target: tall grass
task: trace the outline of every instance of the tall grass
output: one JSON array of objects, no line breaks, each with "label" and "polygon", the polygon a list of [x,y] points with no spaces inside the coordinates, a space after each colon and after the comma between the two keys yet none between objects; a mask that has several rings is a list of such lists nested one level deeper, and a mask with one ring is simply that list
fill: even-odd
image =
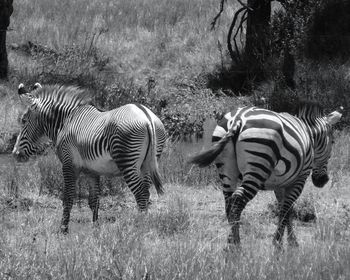
[{"label": "tall grass", "polygon": [[[162,200],[157,201],[158,207],[153,206],[146,216],[129,209],[118,210],[113,214],[117,216],[116,222],[103,222],[99,228],[93,228],[87,223],[71,222],[71,233],[67,236],[61,236],[57,233],[60,216],[58,209],[42,208],[35,208],[28,212],[14,212],[1,216],[0,241],[0,252],[2,259],[0,263],[1,278],[28,279],[46,278],[63,279],[141,279],[147,272],[152,279],[317,279],[347,279],[350,275],[348,255],[350,251],[348,243],[348,229],[342,228],[341,234],[335,233],[332,222],[328,219],[312,228],[297,227],[297,231],[302,240],[300,249],[288,249],[284,252],[276,253],[271,245],[271,228],[266,226],[259,215],[266,203],[249,207],[243,216],[243,242],[241,250],[226,251],[227,228],[224,221],[223,204],[216,206],[218,213],[213,212],[218,200],[222,203],[221,194],[207,187],[200,190],[190,189],[173,185]],[[79,212],[73,211],[72,216],[89,214],[89,209],[83,208]],[[200,209],[201,202],[207,206]]]},{"label": "tall grass", "polygon": [[[47,46],[57,51],[62,51],[68,47],[88,49],[92,46],[97,48],[99,52],[111,58],[111,68],[107,69],[116,75],[134,79],[139,84],[143,84],[149,76],[153,76],[162,88],[173,87],[184,82],[190,85],[203,73],[208,73],[220,64],[220,54],[217,48],[217,40],[225,40],[225,31],[210,32],[210,23],[219,8],[219,4],[216,0],[206,1],[187,1],[183,0],[171,1],[161,1],[157,0],[147,1],[133,0],[111,1],[90,1],[84,0],[49,3],[43,0],[30,1],[22,0],[14,3],[14,13],[12,17],[12,27],[14,31],[8,34],[8,42],[20,44],[29,41]],[[40,65],[34,66],[33,61],[23,60],[18,53],[10,52],[10,65],[22,72],[28,67],[40,72]],[[226,31],[234,5],[221,18],[221,23]],[[26,74],[32,75],[29,70]]]}]

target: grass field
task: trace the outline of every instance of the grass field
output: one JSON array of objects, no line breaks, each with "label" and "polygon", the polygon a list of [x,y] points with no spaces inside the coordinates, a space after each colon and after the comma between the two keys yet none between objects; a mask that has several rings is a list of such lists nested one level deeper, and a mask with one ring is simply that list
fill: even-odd
[{"label": "grass field", "polygon": [[[211,167],[201,170],[186,164],[187,157],[207,145],[213,128],[213,122],[206,121],[204,141],[199,143],[169,142],[162,156],[160,169],[165,185],[165,195],[158,198],[152,189],[152,206],[147,214],[138,214],[134,199],[121,180],[103,181],[104,195],[101,200],[100,225],[94,228],[91,223],[91,214],[85,198],[86,192],[83,182],[72,215],[69,234],[65,236],[58,233],[62,210],[59,194],[62,183],[60,164],[52,152],[24,164],[16,164],[10,155],[0,155],[0,279],[232,279],[350,279],[350,156],[349,131],[337,132],[332,157],[329,164],[330,182],[321,190],[314,188],[309,181],[296,205],[297,212],[316,214],[316,220],[309,222],[295,221],[300,248],[287,248],[277,254],[272,245],[272,236],[276,227],[276,218],[273,211],[275,200],[272,192],[260,192],[243,212],[241,229],[242,247],[228,252],[226,243],[229,227],[224,214],[224,203],[215,169]],[[226,109],[250,101],[244,98],[216,99],[206,97],[213,92],[207,87],[210,77],[217,77],[228,61],[224,49],[227,27],[237,6],[233,4],[226,9],[217,30],[210,32],[210,22],[218,11],[220,1],[154,0],[89,1],[85,0],[69,1],[15,0],[11,26],[14,31],[8,32],[8,44],[20,46],[30,41],[53,52],[58,57],[55,61],[50,58],[52,53],[39,53],[15,47],[9,48],[10,80],[0,86],[0,151],[6,150],[6,142],[19,128],[17,120],[23,108],[15,92],[19,82],[55,82],[74,81],[89,86],[97,84],[113,89],[116,83],[144,93],[150,78],[155,79],[154,100],[166,97],[171,109],[195,111],[199,115],[218,107]],[[305,78],[305,91],[328,98],[327,94],[343,96],[348,92],[348,80],[344,78],[348,68],[342,65],[324,70],[326,66],[299,69],[299,74]],[[117,86],[115,91],[107,91],[117,95],[121,87]]]},{"label": "grass field", "polygon": [[[232,252],[226,250],[226,240],[229,229],[224,213],[223,197],[212,177],[215,172],[206,171],[199,177],[196,169],[186,174],[193,177],[190,185],[185,183],[184,178],[178,178],[178,183],[172,183],[168,171],[163,170],[166,194],[158,198],[152,189],[152,206],[148,214],[138,214],[132,194],[124,189],[119,194],[102,198],[99,227],[93,227],[91,223],[91,213],[84,198],[73,208],[70,232],[66,237],[58,233],[62,209],[60,200],[55,196],[39,193],[41,179],[37,164],[30,163],[15,167],[9,158],[2,158],[2,172],[8,175],[1,183],[0,242],[0,279],[141,279],[147,271],[151,279],[348,279],[350,275],[349,243],[350,237],[350,208],[348,203],[350,196],[348,185],[350,178],[348,164],[349,144],[345,141],[349,133],[340,133],[337,137],[330,167],[331,180],[323,190],[315,189],[309,181],[296,206],[299,211],[313,211],[318,219],[307,223],[296,220],[296,231],[300,244],[299,248],[288,248],[285,244],[285,252],[276,253],[272,245],[272,238],[276,225],[276,219],[271,211],[274,201],[273,192],[262,192],[251,202],[243,213],[241,233],[243,247]],[[173,161],[184,167],[183,155],[173,156],[163,159],[162,164],[166,165]],[[13,182],[18,186],[17,195],[14,195]]]}]

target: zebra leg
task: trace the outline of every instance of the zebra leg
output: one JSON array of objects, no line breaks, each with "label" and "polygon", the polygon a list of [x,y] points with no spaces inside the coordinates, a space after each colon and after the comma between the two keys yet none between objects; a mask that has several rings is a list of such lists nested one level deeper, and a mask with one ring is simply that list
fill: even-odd
[{"label": "zebra leg", "polygon": [[298,247],[299,245],[297,241],[297,240],[293,227],[293,215],[294,211],[293,205],[291,211],[289,211],[289,218],[287,222],[287,231],[288,235],[287,237],[288,245],[291,247]]},{"label": "zebra leg", "polygon": [[89,176],[92,180],[92,182],[90,182],[89,194],[88,201],[89,206],[92,212],[92,220],[94,224],[97,222],[98,218],[99,201],[100,191],[100,176],[96,175],[89,175]]},{"label": "zebra leg", "polygon": [[[281,209],[282,209],[285,197],[285,188],[279,188],[274,191],[276,198],[278,202],[278,210],[277,208],[278,215],[279,220],[280,218]],[[279,233],[278,236],[279,240],[282,239],[284,234],[285,228],[281,228]]]},{"label": "zebra leg", "polygon": [[225,211],[227,219],[229,218],[229,214],[231,210],[233,200],[232,195],[236,189],[236,185],[238,180],[239,173],[237,165],[236,156],[232,140],[231,142],[230,140],[226,145],[223,150],[218,156],[215,161],[215,163],[219,176],[222,185],[222,189],[225,201]]},{"label": "zebra leg", "polygon": [[146,212],[147,211],[150,204],[150,198],[149,185],[146,185],[142,182],[140,186],[141,187],[136,188],[136,190],[132,193],[134,194],[139,211],[144,212]]},{"label": "zebra leg", "polygon": [[300,195],[304,185],[298,185],[298,186],[290,188],[285,189],[283,202],[280,208],[278,226],[274,236],[273,243],[278,249],[282,248],[283,239],[283,235],[286,225],[288,232],[288,243],[293,246],[298,246],[297,240],[293,230],[291,212],[292,214],[293,205],[295,201]]},{"label": "zebra leg", "polygon": [[133,194],[135,198],[138,208],[141,212],[145,212],[148,210],[150,194],[149,187],[150,189],[150,181],[151,181],[149,176],[142,176],[140,170],[139,172],[135,169],[127,169],[129,170],[124,170],[124,178],[129,188]]},{"label": "zebra leg", "polygon": [[142,129],[120,132],[114,145],[111,149],[111,156],[115,161],[119,169],[122,173],[125,181],[135,198],[140,212],[147,211],[149,202],[150,194],[149,190],[150,186],[149,182],[150,180],[149,171],[147,164],[150,162],[145,162],[149,145],[147,128],[143,127]]},{"label": "zebra leg", "polygon": [[225,211],[227,219],[229,219],[229,215],[231,211],[233,200],[233,192],[231,192],[223,191],[223,193],[225,201]]},{"label": "zebra leg", "polygon": [[70,164],[63,164],[63,168],[62,168],[64,180],[64,185],[62,198],[63,206],[63,212],[61,224],[61,232],[65,234],[68,233],[68,226],[70,218],[70,213],[72,208],[76,190],[76,182],[78,174],[78,173],[74,167]]},{"label": "zebra leg", "polygon": [[237,189],[232,196],[232,205],[231,210],[229,214],[229,222],[231,226],[231,232],[228,238],[228,243],[237,245],[240,244],[240,237],[239,233],[240,221],[241,214],[246,205],[250,200],[254,198],[257,192],[256,188],[248,184],[243,182],[242,186]]}]

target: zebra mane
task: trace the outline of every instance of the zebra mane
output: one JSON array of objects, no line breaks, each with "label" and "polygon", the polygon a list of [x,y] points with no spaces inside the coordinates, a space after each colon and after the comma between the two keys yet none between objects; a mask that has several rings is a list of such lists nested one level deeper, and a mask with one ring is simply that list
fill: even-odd
[{"label": "zebra mane", "polygon": [[83,105],[91,104],[92,100],[91,95],[84,90],[76,86],[54,85],[45,85],[41,88],[38,88],[33,92],[34,98],[41,102],[45,101],[53,104],[54,105],[67,105],[70,107],[77,107]]},{"label": "zebra mane", "polygon": [[302,119],[307,120],[314,120],[318,118],[320,118],[324,116],[324,110],[322,106],[321,106],[319,102],[310,100],[299,100],[296,109],[296,116]]}]

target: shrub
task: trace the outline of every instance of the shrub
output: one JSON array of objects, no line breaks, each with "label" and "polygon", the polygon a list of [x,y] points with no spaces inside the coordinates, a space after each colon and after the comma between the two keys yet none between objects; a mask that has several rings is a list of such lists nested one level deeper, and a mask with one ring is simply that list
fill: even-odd
[{"label": "shrub", "polygon": [[316,10],[313,22],[309,29],[306,45],[306,53],[308,57],[318,60],[336,58],[338,57],[342,59],[347,60],[350,54],[350,2],[347,0],[323,0]]},{"label": "shrub", "polygon": [[[315,202],[312,197],[308,196],[301,196],[295,203],[293,207],[292,214],[294,218],[302,222],[309,223],[309,222],[313,222],[317,219],[315,206]],[[273,203],[269,203],[268,206],[268,210],[271,216],[275,218],[276,217],[278,217],[279,213],[279,206],[277,200]]]},{"label": "shrub", "polygon": [[314,19],[315,10],[320,6],[320,1],[314,0],[308,1],[290,0],[284,2],[284,9],[279,9],[273,14],[271,24],[271,46],[273,55],[280,58],[286,49],[287,48],[293,53],[299,56],[303,56],[305,48],[305,43],[309,36],[313,36],[313,34],[308,32]]}]

